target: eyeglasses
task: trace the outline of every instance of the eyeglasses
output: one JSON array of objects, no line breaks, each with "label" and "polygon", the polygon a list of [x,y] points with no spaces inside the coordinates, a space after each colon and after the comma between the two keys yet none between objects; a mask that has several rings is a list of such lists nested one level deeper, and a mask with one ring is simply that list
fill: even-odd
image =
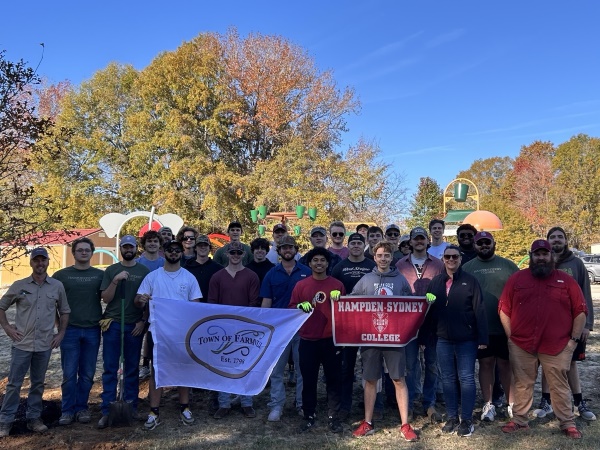
[{"label": "eyeglasses", "polygon": [[491,240],[487,239],[482,239],[478,241],[477,240],[476,245],[480,246],[485,245],[490,245],[492,244]]},{"label": "eyeglasses", "polygon": [[185,236],[181,239],[184,241],[188,241],[195,240],[195,237],[193,236]]},{"label": "eyeglasses", "polygon": [[345,233],[341,232],[335,232],[331,233],[331,236],[334,237],[341,237],[345,236]]},{"label": "eyeglasses", "polygon": [[90,249],[77,249],[76,252],[79,253],[90,253],[93,251]]},{"label": "eyeglasses", "polygon": [[445,254],[443,255],[444,259],[448,261],[452,259],[453,260],[458,260],[460,257],[460,255],[456,254]]},{"label": "eyeglasses", "polygon": [[387,235],[385,236],[392,237],[396,237],[400,236],[400,233],[396,232],[390,232],[385,234]]},{"label": "eyeglasses", "polygon": [[459,233],[459,237],[462,238],[473,238],[474,236],[474,234],[472,233]]},{"label": "eyeglasses", "polygon": [[180,248],[176,247],[174,248],[169,248],[165,250],[165,252],[172,253],[180,253],[183,251]]},{"label": "eyeglasses", "polygon": [[228,252],[231,255],[235,255],[240,256],[244,254],[244,252],[240,250],[233,250]]}]

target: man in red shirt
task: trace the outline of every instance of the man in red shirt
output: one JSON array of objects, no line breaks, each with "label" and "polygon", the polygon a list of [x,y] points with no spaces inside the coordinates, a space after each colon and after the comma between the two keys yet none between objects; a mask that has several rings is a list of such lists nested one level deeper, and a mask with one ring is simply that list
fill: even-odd
[{"label": "man in red shirt", "polygon": [[550,389],[555,414],[559,420],[561,430],[569,437],[575,439],[581,438],[581,434],[575,425],[573,412],[571,406],[571,393],[567,377],[573,353],[585,324],[587,309],[584,296],[578,284],[570,275],[556,269],[552,254],[552,247],[548,241],[540,239],[533,242],[530,252],[530,268],[515,273],[508,279],[499,301],[499,312],[501,321],[508,338],[509,356],[515,387],[513,419],[501,428],[503,432],[508,433],[529,428],[527,415],[533,401],[533,389],[540,362],[546,376]]}]

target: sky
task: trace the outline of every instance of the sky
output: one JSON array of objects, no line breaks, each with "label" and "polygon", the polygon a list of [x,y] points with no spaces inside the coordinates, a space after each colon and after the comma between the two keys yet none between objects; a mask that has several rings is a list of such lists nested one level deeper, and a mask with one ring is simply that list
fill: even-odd
[{"label": "sky", "polygon": [[600,138],[600,35],[597,22],[600,15],[600,2],[589,0],[570,2],[554,0],[407,1],[306,0],[294,2],[257,0],[217,2],[198,1],[110,0],[99,2],[31,0],[27,2],[9,2],[2,7],[3,21],[0,31],[0,45],[9,60],[25,59],[34,68],[40,61],[44,42],[44,55],[37,72],[51,82],[68,80],[77,85],[112,62],[126,63],[143,70],[160,52],[171,51],[203,32],[225,33],[234,26],[242,37],[252,33],[280,35],[305,49],[321,71],[331,70],[339,88],[352,87],[362,106],[359,114],[347,117],[349,131],[343,135],[342,152],[362,138],[379,145],[382,159],[405,176],[406,188],[413,194],[421,177],[432,176],[443,188],[477,159],[499,156],[517,157],[521,147],[538,140],[559,144],[580,133]]}]

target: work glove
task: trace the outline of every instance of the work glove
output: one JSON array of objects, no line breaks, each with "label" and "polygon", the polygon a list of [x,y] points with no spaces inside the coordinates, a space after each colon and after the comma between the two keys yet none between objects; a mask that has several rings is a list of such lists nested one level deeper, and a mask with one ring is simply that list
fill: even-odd
[{"label": "work glove", "polygon": [[426,295],[426,299],[429,304],[435,302],[436,298],[436,296],[435,295],[431,293],[427,293]]},{"label": "work glove", "polygon": [[340,299],[341,291],[337,290],[332,290],[330,293],[330,299],[333,301],[337,301]]},{"label": "work glove", "polygon": [[310,302],[306,301],[303,302],[298,304],[297,307],[297,308],[302,310],[306,313],[310,313],[313,309],[312,305]]}]

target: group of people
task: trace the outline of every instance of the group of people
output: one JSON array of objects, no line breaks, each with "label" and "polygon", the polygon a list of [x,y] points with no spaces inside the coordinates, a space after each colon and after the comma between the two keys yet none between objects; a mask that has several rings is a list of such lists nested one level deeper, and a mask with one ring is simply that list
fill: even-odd
[{"label": "group of people", "polygon": [[[14,422],[23,378],[29,369],[31,382],[26,415],[28,428],[39,433],[48,430],[41,418],[44,379],[52,349],[60,347],[63,376],[61,425],[91,422],[88,402],[101,342],[103,363],[100,428],[108,427],[110,404],[116,400],[122,327],[125,333],[123,398],[148,431],[162,424],[159,406],[162,390],[156,387],[152,365],[153,340],[148,328],[151,318],[148,303],[160,298],[248,307],[297,308],[312,314],[284,350],[271,373],[268,422],[281,421],[286,399],[285,367],[293,359],[296,375],[294,407],[303,418],[303,432],[315,428],[319,371],[323,367],[327,396],[327,425],[332,432],[341,432],[351,410],[357,357],[360,353],[364,391],[364,418],[353,432],[355,438],[373,434],[383,411],[383,395],[399,410],[401,436],[409,442],[420,439],[410,423],[418,408],[434,423],[444,422],[435,405],[443,392],[447,417],[440,431],[466,437],[474,432],[473,415],[476,398],[475,362],[479,360],[479,381],[484,404],[480,420],[494,421],[504,391],[508,421],[501,429],[507,434],[527,428],[539,364],[543,370],[543,391],[540,407],[534,411],[539,418],[554,411],[563,432],[570,438],[582,437],[574,422],[571,396],[581,418],[596,420],[582,396],[576,362],[585,358],[585,343],[594,323],[589,281],[583,263],[569,251],[565,230],[557,226],[531,245],[529,269],[521,270],[512,262],[497,255],[494,236],[465,223],[457,229],[458,246],[443,241],[445,222],[434,218],[427,228],[415,227],[405,236],[395,223],[383,228],[361,224],[351,233],[337,220],[327,229],[318,225],[310,230],[311,249],[301,257],[297,243],[283,223],[273,226],[273,243],[260,237],[244,245],[241,222],[232,221],[226,229],[231,241],[214,252],[209,237],[186,225],[176,235],[167,227],[143,234],[140,254],[135,236],[122,236],[119,247],[121,261],[102,271],[90,266],[95,243],[84,237],[73,241],[71,248],[75,264],[47,276],[49,256],[45,248],[35,248],[30,255],[32,275],[13,284],[0,300],[0,324],[13,343],[9,378],[0,415],[0,437],[8,435]],[[333,339],[332,304],[345,295],[378,296],[424,296],[430,307],[417,336],[404,347],[336,346]],[[220,391],[213,394],[214,419],[224,419],[232,410],[232,394]],[[180,408],[179,419],[185,426],[194,423],[188,386],[178,387]],[[139,379],[149,375],[149,413],[143,416],[138,410]],[[256,417],[252,395],[239,397],[244,417]],[[5,310],[16,304],[15,325],[8,322]]]}]

